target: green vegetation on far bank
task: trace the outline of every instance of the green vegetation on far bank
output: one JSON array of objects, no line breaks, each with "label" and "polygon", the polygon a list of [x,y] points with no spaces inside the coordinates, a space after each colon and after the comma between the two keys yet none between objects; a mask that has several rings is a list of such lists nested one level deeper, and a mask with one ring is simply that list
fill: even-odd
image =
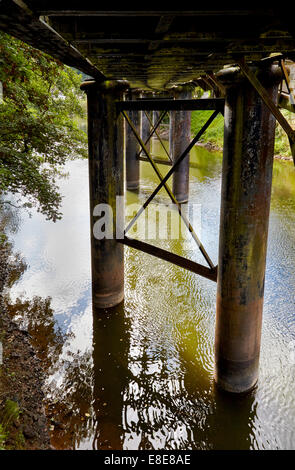
[{"label": "green vegetation on far bank", "polygon": [[[223,115],[219,114],[217,116],[203,135],[200,140],[200,142],[209,143],[213,144],[219,147],[223,147],[223,136],[224,120]],[[212,114],[212,110],[203,110],[199,111],[193,111],[191,115],[191,131],[193,135],[197,134],[197,133],[203,126]]]},{"label": "green vegetation on far bank", "polygon": [[[211,124],[200,140],[200,142],[213,145],[222,148],[223,144],[223,140],[224,118],[220,113]],[[274,154],[279,156],[292,158],[291,156],[290,147],[287,135],[277,122],[276,126]],[[212,113],[210,110],[204,110],[200,111],[193,111],[191,117],[191,127],[192,135],[195,135],[202,127],[209,118]],[[295,115],[289,111],[285,110],[281,110],[283,114],[293,128],[295,128]]]}]

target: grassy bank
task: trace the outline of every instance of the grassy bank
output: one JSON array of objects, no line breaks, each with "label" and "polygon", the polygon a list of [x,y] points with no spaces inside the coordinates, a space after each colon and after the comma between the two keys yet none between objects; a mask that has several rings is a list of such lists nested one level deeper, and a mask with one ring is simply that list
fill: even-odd
[{"label": "grassy bank", "polygon": [[[223,138],[224,118],[220,113],[214,120],[211,124],[207,130],[203,135],[200,140],[200,142],[213,144],[218,147],[222,148],[223,144]],[[191,131],[194,136],[203,126],[212,114],[212,111],[208,110],[204,110],[200,111],[193,111],[191,115]]]},{"label": "grassy bank", "polygon": [[[223,116],[219,114],[201,138],[200,142],[222,148],[223,144],[223,136],[224,120]],[[286,134],[277,122],[276,128],[275,141],[275,148],[274,152],[277,157],[284,158],[288,158],[292,159],[288,138]],[[198,132],[208,119],[212,113],[212,111],[196,111],[192,112],[191,121],[191,126],[192,134],[194,135]],[[295,128],[295,114],[286,110],[282,110],[283,114],[293,128]]]}]

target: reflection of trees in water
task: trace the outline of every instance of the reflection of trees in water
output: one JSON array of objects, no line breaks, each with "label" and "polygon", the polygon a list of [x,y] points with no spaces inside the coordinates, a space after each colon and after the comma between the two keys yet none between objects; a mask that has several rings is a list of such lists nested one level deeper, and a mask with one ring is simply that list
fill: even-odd
[{"label": "reflection of trees in water", "polygon": [[64,334],[57,325],[54,316],[54,311],[50,306],[51,298],[42,299],[36,296],[30,300],[17,299],[14,303],[6,295],[6,307],[12,317],[16,319],[19,325],[28,331],[32,343],[41,362],[46,377],[45,391],[47,397],[47,404],[48,414],[51,418],[51,426],[55,426],[52,435],[52,444],[61,449],[74,448],[91,435],[91,424],[92,378],[92,360],[90,352],[76,353],[70,351],[70,341],[74,338],[74,334]]},{"label": "reflection of trees in water", "polygon": [[48,410],[49,414],[53,419],[53,425],[56,427],[52,437],[52,442],[53,446],[59,449],[74,449],[80,447],[83,441],[89,442],[93,433],[92,404],[92,393],[93,387],[92,378],[92,361],[91,352],[86,352],[82,355],[80,352],[74,353],[69,352],[70,360],[66,359],[61,359],[57,364],[60,371],[61,371],[55,379],[49,383],[48,390],[50,398],[48,401]]},{"label": "reflection of trees in water", "polygon": [[[29,332],[33,344],[42,363],[46,377],[47,409],[53,426],[52,443],[57,449],[72,449],[91,445],[95,449],[142,449],[241,448],[249,448],[251,444],[252,428],[255,417],[254,397],[234,401],[212,391],[212,384],[204,384],[204,379],[195,372],[200,369],[195,362],[190,364],[191,356],[186,357],[183,350],[176,351],[157,330],[146,332],[135,316],[130,319],[123,303],[112,309],[93,312],[93,348],[83,352],[73,350],[73,335],[63,333],[56,323],[50,298],[17,299],[13,302],[7,292],[4,298],[7,311]],[[6,284],[11,288],[25,271],[26,266],[20,255],[13,256],[11,244],[6,254],[13,265]]]},{"label": "reflection of trees in water", "polygon": [[18,298],[12,301],[9,290],[19,280],[28,267],[19,253],[14,253],[12,244],[8,239],[5,232],[16,232],[18,227],[14,213],[10,210],[2,210],[0,216],[0,230],[1,234],[0,253],[0,288],[1,294],[0,298],[2,315],[9,316],[22,328],[26,329],[30,336],[30,340],[42,365],[46,381],[45,392],[48,396],[47,407],[55,423],[55,431],[52,442],[61,448],[74,448],[80,441],[90,436],[92,428],[89,411],[91,406],[92,396],[92,358],[90,352],[80,353],[74,353],[70,351],[70,342],[74,334],[66,334],[61,331],[54,317],[54,311],[51,307],[51,299],[35,296],[31,299]]},{"label": "reflection of trees in water", "polygon": [[[209,397],[210,391],[204,396],[204,384],[199,384],[197,379],[192,380],[192,366],[183,367],[191,373],[187,375],[182,373],[183,366],[170,350],[158,341],[130,328],[130,322],[126,317],[122,306],[102,312],[94,312],[93,350],[84,353],[71,351],[72,334],[64,334],[56,324],[50,298],[16,299],[13,303],[8,294],[4,298],[7,310],[29,333],[46,375],[47,408],[53,426],[52,443],[57,449],[74,449],[92,443],[93,449],[170,449],[247,448],[251,446],[251,424],[256,416],[252,398],[234,401],[219,394]],[[10,287],[25,269],[22,259],[15,261]]]},{"label": "reflection of trees in water", "polygon": [[16,319],[20,327],[27,330],[31,338],[30,340],[39,358],[42,362],[42,366],[47,375],[58,359],[63,347],[65,336],[57,326],[54,317],[54,312],[50,306],[51,300],[50,298],[43,299],[34,295],[33,299],[22,299],[18,298],[13,302],[7,297],[7,307],[11,316]]}]

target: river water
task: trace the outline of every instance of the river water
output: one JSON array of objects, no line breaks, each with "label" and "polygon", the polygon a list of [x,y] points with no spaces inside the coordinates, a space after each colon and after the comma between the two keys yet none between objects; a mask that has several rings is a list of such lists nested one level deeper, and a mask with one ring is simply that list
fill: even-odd
[{"label": "river water", "polygon": [[[36,212],[31,218],[22,213],[17,228],[12,235],[15,250],[21,253],[27,264],[27,268],[19,281],[15,283],[10,292],[17,320],[29,330],[46,370],[46,391],[51,422],[52,444],[59,449],[295,449],[295,301],[295,170],[290,162],[275,161],[267,263],[263,328],[259,384],[248,396],[235,397],[217,392],[213,382],[213,357],[216,284],[197,275],[125,246],[125,301],[118,307],[104,311],[92,311],[90,278],[89,213],[87,161],[68,162],[69,178],[59,181],[63,197],[63,219],[54,224]],[[190,203],[197,207],[197,231],[212,260],[217,264],[221,174],[221,155],[196,146],[191,153],[190,188]],[[143,202],[156,186],[157,179],[148,163],[141,162],[141,188],[139,194],[126,192],[126,205]],[[204,262],[193,241],[188,239],[151,240],[158,245],[199,262]],[[168,198],[162,190],[153,204],[168,204]],[[154,153],[160,156],[162,150],[154,144]],[[164,175],[169,166],[159,165]]]}]

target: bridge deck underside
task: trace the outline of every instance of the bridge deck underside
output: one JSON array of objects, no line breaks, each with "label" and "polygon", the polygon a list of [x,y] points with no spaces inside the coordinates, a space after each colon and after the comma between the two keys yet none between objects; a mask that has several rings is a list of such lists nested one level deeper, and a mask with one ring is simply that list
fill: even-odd
[{"label": "bridge deck underside", "polygon": [[209,6],[194,11],[138,10],[134,11],[104,10],[93,10],[93,2],[87,1],[43,0],[27,0],[23,2],[11,0],[3,0],[0,5],[0,28],[71,65],[97,78],[127,79],[134,88],[158,90],[167,89],[177,84],[195,80],[204,73],[219,70],[225,65],[234,63],[238,56],[244,55],[247,60],[259,60],[267,57],[272,53],[283,53],[285,57],[295,60],[295,28],[289,15],[279,9],[246,8],[247,3],[243,9],[239,2],[239,9],[214,9]]}]

